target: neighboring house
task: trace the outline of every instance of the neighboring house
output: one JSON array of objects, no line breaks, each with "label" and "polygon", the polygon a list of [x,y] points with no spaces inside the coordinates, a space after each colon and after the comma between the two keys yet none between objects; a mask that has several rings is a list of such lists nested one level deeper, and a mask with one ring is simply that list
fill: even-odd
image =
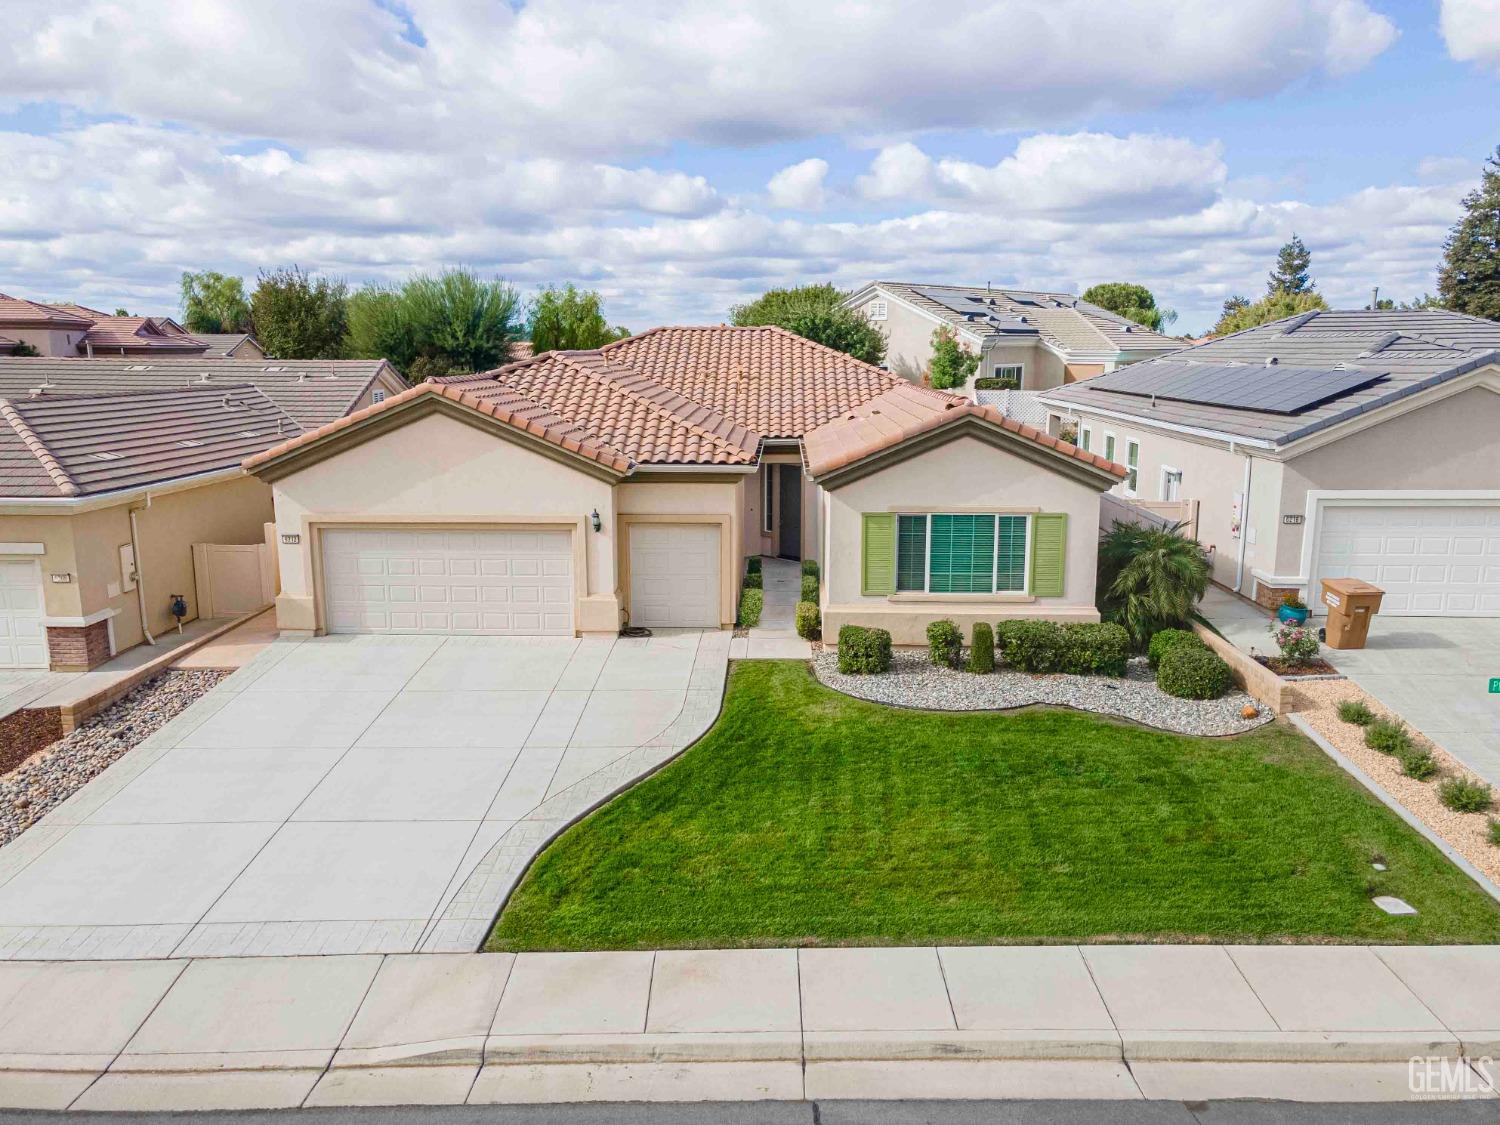
[{"label": "neighboring house", "polygon": [[1127,465],[1128,475],[1116,490],[1160,511],[1197,501],[1197,538],[1214,549],[1214,579],[1272,608],[1288,593],[1302,593],[1316,611],[1321,578],[1352,576],[1366,579],[1387,590],[1381,613],[1417,616],[1500,616],[1500,324],[1443,310],[1315,311],[1243,331],[1126,370],[1044,394],[1056,430],[1067,417],[1079,425],[1079,444]]},{"label": "neighboring house", "polygon": [[250,360],[267,358],[266,354],[252,334],[246,333],[196,333],[196,338],[208,346],[203,354],[205,358],[233,358]]},{"label": "neighboring house", "polygon": [[21,345],[21,341],[0,334],[0,356],[9,355],[14,354]]},{"label": "neighboring house", "polygon": [[43,357],[176,355],[191,356],[204,354],[207,344],[188,334],[172,319],[135,316],[117,316],[72,303],[44,304],[0,295],[0,332],[32,346]]},{"label": "neighboring house", "polygon": [[246,382],[256,386],[306,429],[318,426],[405,390],[406,382],[385,360],[269,360],[154,358],[149,362],[128,358],[63,359],[0,357],[0,396],[12,398],[26,395],[208,386],[225,387]]},{"label": "neighboring house", "polygon": [[239,468],[243,458],[300,432],[298,424],[251,384],[0,398],[0,667],[84,671],[174,625],[173,595],[186,599],[188,621],[198,616],[194,544],[260,544],[271,513],[269,489]]},{"label": "neighboring house", "polygon": [[921,383],[931,361],[933,331],[944,326],[953,329],[960,343],[982,359],[974,377],[1014,380],[1018,390],[1042,390],[1108,373],[1123,365],[1159,356],[1181,347],[1180,342],[1068,294],[1005,289],[876,281],[854,292],[844,304],[862,313],[883,332],[887,341],[886,367],[908,380]]},{"label": "neighboring house", "polygon": [[1099,497],[1124,470],[956,397],[910,386],[889,373],[775,327],[658,328],[595,350],[546,353],[487,373],[435,380],[248,459],[245,467],[274,488],[282,587],[277,609],[282,629],[294,633],[348,632],[529,635],[613,634],[621,627],[729,627],[734,621],[746,554],[824,560],[823,613],[831,637],[841,622],[871,622],[890,628],[897,643],[922,643],[926,624],[943,615],[966,621],[1024,616],[1095,621],[1094,578]]}]

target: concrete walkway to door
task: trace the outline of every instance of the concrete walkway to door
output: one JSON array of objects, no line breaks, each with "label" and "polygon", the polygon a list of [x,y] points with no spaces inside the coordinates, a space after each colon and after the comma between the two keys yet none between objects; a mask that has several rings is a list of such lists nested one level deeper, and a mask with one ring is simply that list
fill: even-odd
[{"label": "concrete walkway to door", "polygon": [[477,948],[501,902],[539,849],[568,823],[680,752],[711,726],[722,700],[730,634],[691,631],[644,639],[347,636],[277,642],[0,851],[0,959],[75,959],[471,951]]},{"label": "concrete walkway to door", "polygon": [[748,637],[734,639],[730,654],[733,659],[809,659],[812,646],[795,632],[795,607],[799,600],[802,576],[800,562],[763,555],[762,564],[764,602],[760,624],[749,630]]}]

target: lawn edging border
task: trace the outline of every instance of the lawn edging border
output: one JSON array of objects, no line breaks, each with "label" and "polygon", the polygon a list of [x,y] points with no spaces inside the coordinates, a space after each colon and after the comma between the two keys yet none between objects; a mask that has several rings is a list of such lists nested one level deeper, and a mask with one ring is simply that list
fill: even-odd
[{"label": "lawn edging border", "polygon": [[1286,716],[1294,726],[1373,795],[1434,846],[1451,862],[1478,884],[1483,891],[1500,903],[1500,888],[1451,845],[1439,836],[1357,765],[1346,757],[1296,712]]}]

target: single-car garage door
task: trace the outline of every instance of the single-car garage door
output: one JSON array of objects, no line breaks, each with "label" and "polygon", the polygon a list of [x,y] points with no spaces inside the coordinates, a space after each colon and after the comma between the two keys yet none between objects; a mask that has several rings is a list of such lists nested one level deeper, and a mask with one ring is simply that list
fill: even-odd
[{"label": "single-car garage door", "polygon": [[403,633],[492,635],[572,635],[574,590],[570,531],[472,530],[328,529],[321,534],[328,631],[336,633]]},{"label": "single-car garage door", "polygon": [[44,668],[48,666],[48,651],[42,622],[43,608],[40,568],[34,558],[0,558],[0,668]]},{"label": "single-car garage door", "polygon": [[718,628],[720,621],[720,527],[708,524],[634,524],[629,531],[630,569],[629,623],[634,626]]},{"label": "single-car garage door", "polygon": [[1380,506],[1330,505],[1323,507],[1314,579],[1357,576],[1386,590],[1380,613],[1409,616],[1500,616],[1500,505],[1473,506],[1445,505]]}]

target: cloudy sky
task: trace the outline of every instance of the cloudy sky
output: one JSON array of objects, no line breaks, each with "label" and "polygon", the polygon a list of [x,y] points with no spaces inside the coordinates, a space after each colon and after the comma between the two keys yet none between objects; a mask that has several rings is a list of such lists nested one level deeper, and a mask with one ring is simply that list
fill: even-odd
[{"label": "cloudy sky", "polygon": [[6,0],[0,53],[0,291],[150,312],[173,312],[182,269],[212,268],[243,274],[292,262],[360,284],[460,262],[523,287],[570,281],[603,291],[611,318],[631,326],[722,321],[730,304],[772,285],[830,279],[848,287],[874,278],[1078,289],[1102,280],[1139,280],[1181,314],[1176,331],[1204,329],[1227,294],[1260,292],[1275,249],[1295,230],[1313,250],[1315,279],[1335,305],[1364,304],[1372,285],[1399,299],[1430,291],[1442,237],[1500,135],[1500,0],[886,0],[725,0],[712,4],[662,0]]}]

